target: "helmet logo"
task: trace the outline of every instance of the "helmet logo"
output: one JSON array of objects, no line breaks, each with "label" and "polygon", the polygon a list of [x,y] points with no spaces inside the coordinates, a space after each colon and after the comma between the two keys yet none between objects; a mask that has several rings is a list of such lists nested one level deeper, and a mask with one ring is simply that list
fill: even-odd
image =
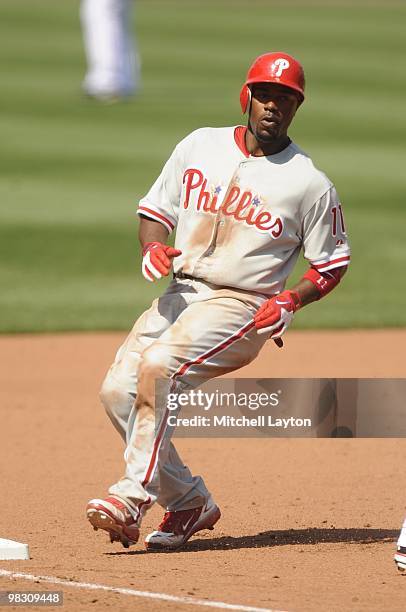
[{"label": "helmet logo", "polygon": [[285,69],[289,68],[290,64],[288,60],[284,58],[278,58],[273,62],[272,67],[272,72],[274,76],[279,77],[280,77]]}]

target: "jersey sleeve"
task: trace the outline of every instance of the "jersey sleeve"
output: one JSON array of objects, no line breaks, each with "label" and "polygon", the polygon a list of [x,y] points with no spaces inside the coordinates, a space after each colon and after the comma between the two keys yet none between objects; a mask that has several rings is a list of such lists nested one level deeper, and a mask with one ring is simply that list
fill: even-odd
[{"label": "jersey sleeve", "polygon": [[350,259],[350,249],[347,236],[342,207],[337,192],[332,185],[317,201],[305,216],[303,222],[303,250],[304,256],[315,269],[322,272],[349,265]]},{"label": "jersey sleeve", "polygon": [[159,222],[165,226],[170,234],[173,230],[177,223],[178,216],[184,166],[183,161],[181,142],[174,150],[172,154],[164,166],[159,176],[152,186],[147,194],[140,200],[137,212],[139,214]]}]

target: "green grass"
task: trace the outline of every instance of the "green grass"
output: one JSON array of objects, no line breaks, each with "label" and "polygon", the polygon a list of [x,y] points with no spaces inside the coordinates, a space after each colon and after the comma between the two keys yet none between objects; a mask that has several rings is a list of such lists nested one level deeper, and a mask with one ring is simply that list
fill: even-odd
[{"label": "green grass", "polygon": [[[140,275],[135,211],[138,199],[147,190],[176,142],[195,127],[230,125],[241,122],[237,96],[248,65],[257,54],[272,49],[284,49],[303,60],[307,76],[307,99],[297,116],[291,135],[335,182],[343,202],[353,250],[353,263],[340,288],[320,304],[314,304],[296,318],[295,327],[369,327],[406,325],[406,294],[403,281],[406,258],[404,245],[406,181],[404,143],[406,139],[404,59],[406,6],[398,2],[279,2],[224,0],[138,0],[136,23],[143,64],[143,91],[134,101],[113,106],[96,106],[79,94],[84,65],[77,3],[67,0],[1,0],[0,9],[1,114],[0,181],[0,332],[108,329],[126,329],[166,283],[149,286]],[[301,263],[293,278],[304,268]]]}]

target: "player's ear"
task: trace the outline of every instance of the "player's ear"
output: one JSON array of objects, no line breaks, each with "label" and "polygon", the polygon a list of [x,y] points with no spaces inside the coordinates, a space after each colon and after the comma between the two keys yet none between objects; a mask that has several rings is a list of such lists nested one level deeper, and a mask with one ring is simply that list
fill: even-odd
[{"label": "player's ear", "polygon": [[296,113],[299,108],[302,104],[304,100],[303,99],[301,96],[296,96],[297,100],[297,104],[295,112]]},{"label": "player's ear", "polygon": [[247,114],[247,120],[249,126],[249,124],[251,111],[252,105],[252,91],[250,86],[247,87],[248,91],[247,108],[246,112]]},{"label": "player's ear", "polygon": [[252,95],[251,88],[249,87],[247,87],[248,91],[247,107],[248,117],[250,114],[252,102]]},{"label": "player's ear", "polygon": [[297,102],[296,101],[296,106],[294,110],[292,115],[292,119],[294,118],[301,104],[301,102],[299,98],[296,98]]}]

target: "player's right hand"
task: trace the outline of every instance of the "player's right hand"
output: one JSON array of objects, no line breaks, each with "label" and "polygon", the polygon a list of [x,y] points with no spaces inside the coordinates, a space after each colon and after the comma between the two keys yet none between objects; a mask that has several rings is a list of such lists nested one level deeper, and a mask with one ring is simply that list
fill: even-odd
[{"label": "player's right hand", "polygon": [[158,242],[150,242],[145,245],[143,250],[142,271],[144,278],[150,282],[154,282],[156,280],[168,275],[172,265],[172,259],[178,256],[182,253],[181,250],[172,247]]}]

